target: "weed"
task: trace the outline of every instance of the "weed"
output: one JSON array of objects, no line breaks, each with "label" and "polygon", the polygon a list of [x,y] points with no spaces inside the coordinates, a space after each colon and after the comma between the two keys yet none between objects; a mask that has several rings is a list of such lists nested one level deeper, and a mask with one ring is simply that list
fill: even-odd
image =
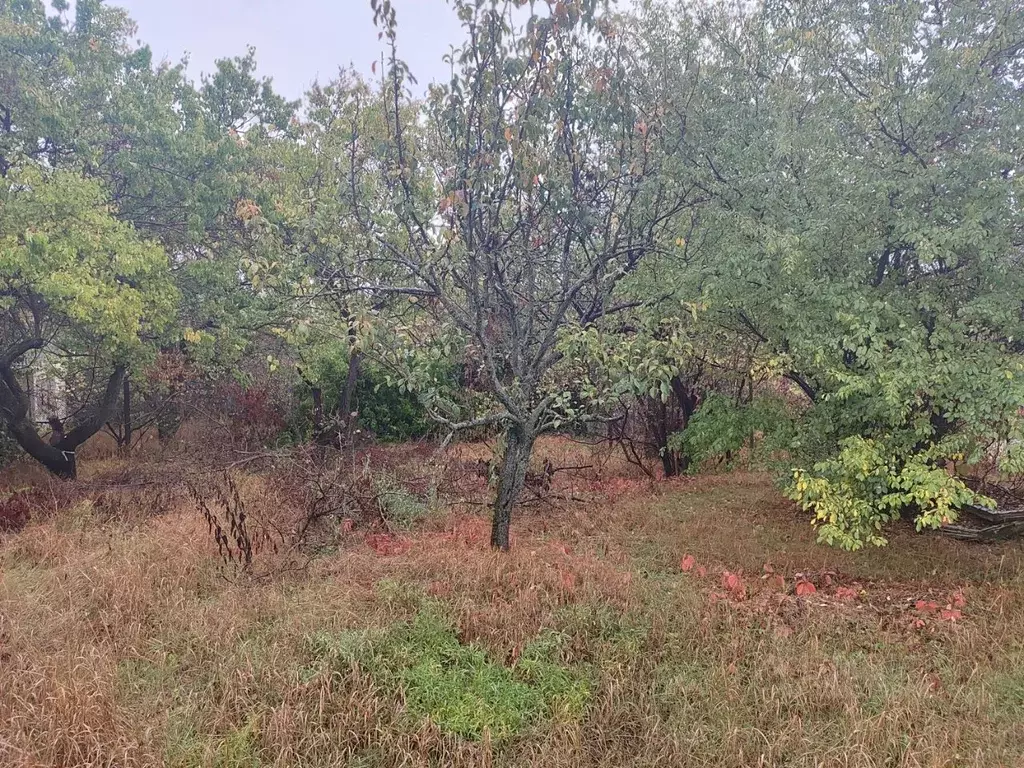
[{"label": "weed", "polygon": [[236,480],[231,474],[225,472],[223,485],[215,483],[205,488],[191,482],[188,486],[191,497],[207,525],[209,535],[213,537],[224,564],[237,566],[246,572],[252,567],[253,557],[261,551],[268,549],[276,553],[282,536],[265,522],[254,519],[248,510]]},{"label": "weed", "polygon": [[1001,712],[1010,715],[1014,718],[1019,718],[1021,713],[1024,709],[1024,672],[1019,667],[1013,671],[993,674],[990,683],[996,709]]},{"label": "weed", "polygon": [[428,506],[403,486],[394,475],[386,471],[380,471],[372,475],[371,480],[382,519],[390,526],[402,529],[409,529],[416,522],[426,515],[428,511]]},{"label": "weed", "polygon": [[510,667],[494,662],[480,646],[462,644],[436,607],[429,604],[411,620],[378,632],[357,631],[334,634],[315,633],[306,640],[311,653],[341,672],[358,663],[386,689],[401,693],[408,715],[415,721],[428,719],[443,731],[473,740],[505,741],[530,724],[557,711],[579,715],[588,700],[589,690],[586,680],[574,670],[561,666],[553,656],[561,642],[557,635],[547,634],[526,648],[518,663]]},{"label": "weed", "polygon": [[213,763],[216,768],[260,768],[262,763],[260,759],[255,726],[253,722],[248,722],[243,727],[231,730],[217,747]]}]

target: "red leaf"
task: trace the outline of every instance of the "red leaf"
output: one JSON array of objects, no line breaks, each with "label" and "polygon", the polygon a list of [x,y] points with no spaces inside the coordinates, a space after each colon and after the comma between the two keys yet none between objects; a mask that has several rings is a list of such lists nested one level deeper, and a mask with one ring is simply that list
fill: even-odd
[{"label": "red leaf", "polygon": [[938,605],[933,601],[928,601],[921,599],[915,603],[915,608],[919,613],[930,614],[936,612],[938,609]]},{"label": "red leaf", "polygon": [[858,593],[856,589],[849,587],[841,587],[836,588],[835,594],[836,598],[845,602],[852,601],[856,599]]},{"label": "red leaf", "polygon": [[734,573],[727,571],[723,571],[721,584],[723,588],[730,592],[735,599],[741,600],[745,598],[746,594],[745,586],[740,576]]},{"label": "red leaf", "polygon": [[683,572],[687,572],[691,571],[694,567],[695,563],[695,559],[691,554],[686,554],[682,559],[680,563],[680,567]]},{"label": "red leaf", "polygon": [[707,574],[707,570],[705,566],[698,566],[696,570],[697,577],[705,577]]},{"label": "red leaf", "polygon": [[770,563],[765,563],[763,567],[764,573],[769,574],[773,574],[774,570]]},{"label": "red leaf", "polygon": [[941,620],[956,621],[962,618],[962,612],[958,609],[943,609],[940,613]]},{"label": "red leaf", "polygon": [[795,590],[797,596],[803,596],[813,594],[816,592],[816,588],[814,584],[806,580],[802,580],[797,582]]},{"label": "red leaf", "polygon": [[773,589],[780,591],[785,591],[785,580],[783,576],[778,574],[776,574],[767,579],[767,584]]}]

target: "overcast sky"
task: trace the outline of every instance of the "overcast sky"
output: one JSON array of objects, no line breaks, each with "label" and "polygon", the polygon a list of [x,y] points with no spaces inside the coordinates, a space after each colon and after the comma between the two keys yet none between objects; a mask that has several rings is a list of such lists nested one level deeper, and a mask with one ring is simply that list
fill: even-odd
[{"label": "overcast sky", "polygon": [[[139,26],[138,37],[151,46],[156,62],[164,58],[176,63],[188,52],[191,74],[198,79],[199,72],[211,72],[214,59],[242,55],[250,44],[256,47],[260,74],[272,76],[277,90],[289,98],[299,98],[314,80],[330,80],[341,67],[353,66],[369,75],[371,64],[381,56],[381,43],[372,22],[369,0],[108,0],[108,4],[126,8]],[[450,70],[441,60],[452,44],[461,41],[461,27],[445,0],[393,0],[399,24],[400,54],[424,89],[429,81],[447,77]]]}]

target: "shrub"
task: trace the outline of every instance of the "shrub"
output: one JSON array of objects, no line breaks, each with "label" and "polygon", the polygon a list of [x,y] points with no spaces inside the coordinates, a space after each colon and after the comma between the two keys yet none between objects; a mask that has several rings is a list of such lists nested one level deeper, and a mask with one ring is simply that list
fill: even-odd
[{"label": "shrub", "polygon": [[415,394],[394,385],[386,383],[382,376],[370,369],[362,372],[357,381],[355,393],[355,408],[358,412],[360,426],[370,432],[379,440],[389,442],[401,442],[422,437],[429,433],[432,425],[423,407]]},{"label": "shrub", "polygon": [[394,475],[385,469],[371,475],[371,483],[381,515],[389,525],[405,529],[409,528],[419,519],[426,515],[429,510],[426,504],[402,485]]},{"label": "shrub", "polygon": [[760,436],[753,446],[758,458],[767,457],[786,445],[793,437],[793,416],[787,403],[779,397],[767,396],[756,397],[751,403],[737,404],[733,398],[712,392],[702,403],[685,429],[672,435],[669,440],[669,447],[691,457],[693,469],[708,460],[730,461],[747,445],[753,436]]},{"label": "shrub", "polygon": [[[379,440],[387,442],[402,442],[428,435],[432,425],[426,411],[415,394],[389,381],[379,371],[365,361],[360,369],[353,395],[352,407],[358,414],[359,428],[369,432]],[[339,353],[324,353],[315,363],[302,371],[302,381],[298,388],[298,405],[292,419],[292,430],[301,435],[308,436],[313,432],[314,386],[319,388],[326,420],[339,416],[337,408],[348,374],[348,361],[346,355]]]},{"label": "shrub", "polygon": [[225,381],[218,386],[213,401],[214,407],[227,422],[233,439],[244,446],[251,447],[273,444],[280,439],[287,425],[284,415],[286,411],[285,398],[274,381],[246,383],[235,381]]},{"label": "shrub", "polygon": [[936,464],[936,459],[926,452],[904,452],[886,445],[884,441],[854,436],[841,441],[838,455],[815,464],[812,470],[794,469],[791,483],[786,490],[788,496],[806,510],[814,512],[820,541],[850,550],[861,549],[865,544],[884,545],[888,541],[880,534],[884,525],[899,518],[904,509],[914,510],[916,529],[935,528],[956,519],[958,507],[970,503],[994,506],[992,501],[971,491],[960,479],[952,476]]}]

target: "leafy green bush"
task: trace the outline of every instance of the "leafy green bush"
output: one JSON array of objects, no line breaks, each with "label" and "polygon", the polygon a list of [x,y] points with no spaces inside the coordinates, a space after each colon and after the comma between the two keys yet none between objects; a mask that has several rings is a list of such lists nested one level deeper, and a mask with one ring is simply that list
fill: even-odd
[{"label": "leafy green bush", "polygon": [[788,406],[781,398],[768,396],[758,397],[748,404],[737,404],[734,399],[717,393],[711,393],[700,406],[685,429],[670,436],[668,443],[670,449],[676,450],[690,457],[692,469],[696,470],[703,461],[732,458],[748,444],[752,435],[759,435],[753,447],[758,458],[767,456],[788,445],[793,436],[793,416]]},{"label": "leafy green bush", "polygon": [[428,513],[428,507],[424,502],[402,485],[392,473],[383,470],[373,474],[371,480],[372,485],[382,516],[391,524],[401,528],[409,528],[419,519]]},{"label": "leafy green bush", "polygon": [[359,413],[359,422],[361,427],[370,431],[381,441],[401,442],[422,437],[430,432],[433,425],[416,395],[395,385],[386,383],[383,377],[371,369],[362,372],[357,382],[355,393],[355,408]]},{"label": "leafy green bush", "polygon": [[[360,368],[353,395],[352,408],[358,412],[359,428],[369,431],[379,440],[387,442],[400,442],[426,436],[433,425],[415,393],[388,381],[384,375],[365,360]],[[326,420],[334,417],[348,374],[348,355],[339,348],[324,348],[314,362],[303,369],[303,379],[298,388],[299,401],[297,411],[293,418],[293,431],[308,437],[312,430],[313,385],[320,388]]]},{"label": "leafy green bush", "polygon": [[903,510],[913,510],[917,529],[936,528],[957,518],[957,508],[968,503],[994,506],[992,501],[971,491],[963,482],[936,465],[935,460],[928,452],[904,452],[886,445],[884,441],[855,436],[842,440],[838,455],[815,464],[812,470],[795,469],[786,494],[805,510],[813,511],[820,541],[849,550],[858,550],[866,544],[883,545],[888,542],[881,534],[884,525],[899,518]]}]

